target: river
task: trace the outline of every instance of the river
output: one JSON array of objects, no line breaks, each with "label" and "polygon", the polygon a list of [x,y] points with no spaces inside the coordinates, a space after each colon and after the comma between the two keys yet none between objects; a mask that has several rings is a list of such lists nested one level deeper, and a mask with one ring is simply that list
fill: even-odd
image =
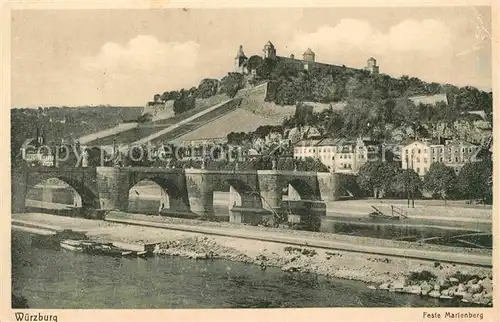
[{"label": "river", "polygon": [[154,257],[149,259],[104,257],[53,249],[36,247],[31,243],[33,235],[17,231],[12,231],[12,280],[13,292],[27,299],[30,308],[60,309],[141,308],[248,308],[311,307],[427,307],[451,305],[450,303],[413,295],[371,290],[363,282],[327,278],[311,274],[283,272],[279,269],[270,267],[264,270],[255,265],[220,260],[204,261],[173,257]]}]

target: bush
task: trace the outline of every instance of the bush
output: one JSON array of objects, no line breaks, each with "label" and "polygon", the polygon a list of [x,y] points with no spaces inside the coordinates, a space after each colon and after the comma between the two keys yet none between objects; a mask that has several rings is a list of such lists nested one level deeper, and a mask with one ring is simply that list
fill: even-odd
[{"label": "bush", "polygon": [[420,272],[411,272],[408,277],[408,281],[411,283],[414,282],[418,283],[424,281],[431,281],[436,279],[436,275],[435,275],[431,272],[424,270]]}]

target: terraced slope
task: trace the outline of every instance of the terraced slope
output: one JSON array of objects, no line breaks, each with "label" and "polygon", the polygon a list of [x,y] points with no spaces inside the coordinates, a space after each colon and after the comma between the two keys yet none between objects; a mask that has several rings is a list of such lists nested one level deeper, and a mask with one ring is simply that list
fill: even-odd
[{"label": "terraced slope", "polygon": [[[86,136],[85,144],[89,146],[97,146],[110,145],[114,142],[117,144],[129,144],[150,136],[158,132],[164,131],[171,126],[182,122],[187,119],[193,121],[202,116],[205,116],[205,120],[210,119],[210,115],[217,117],[222,111],[206,115],[206,111],[214,112],[214,106],[220,106],[220,103],[226,102],[230,99],[225,95],[220,94],[207,99],[197,100],[195,108],[182,114],[170,118],[153,120],[153,123],[145,124],[129,123],[133,125],[122,124],[119,131],[117,127]],[[178,130],[177,135],[181,135],[186,133]],[[189,124],[192,128],[197,128],[193,124]],[[189,127],[186,127],[186,131],[189,131]],[[183,124],[187,126],[188,124]]]},{"label": "terraced slope", "polygon": [[264,101],[266,95],[267,83],[260,85],[238,93],[237,97],[242,99],[240,107],[228,113],[201,126],[197,129],[176,138],[173,142],[177,143],[190,140],[224,137],[231,132],[246,132],[255,131],[259,126],[266,125],[280,125],[286,117],[292,116],[295,112],[295,106],[281,106],[268,102]]}]

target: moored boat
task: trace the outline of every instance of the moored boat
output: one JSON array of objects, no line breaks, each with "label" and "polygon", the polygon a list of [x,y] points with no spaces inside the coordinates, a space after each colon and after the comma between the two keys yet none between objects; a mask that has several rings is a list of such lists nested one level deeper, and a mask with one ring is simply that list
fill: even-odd
[{"label": "moored boat", "polygon": [[61,248],[72,251],[77,251],[82,252],[84,251],[84,247],[81,242],[82,241],[76,240],[71,240],[67,239],[65,240],[61,240],[60,244]]},{"label": "moored boat", "polygon": [[133,254],[134,252],[132,251],[124,250],[113,246],[109,244],[100,244],[92,247],[87,248],[88,252],[95,254],[109,256],[117,256],[115,257],[124,256],[128,256]]},{"label": "moored boat", "polygon": [[151,254],[151,252],[147,251],[139,251],[134,254],[138,257],[145,258],[150,256]]}]

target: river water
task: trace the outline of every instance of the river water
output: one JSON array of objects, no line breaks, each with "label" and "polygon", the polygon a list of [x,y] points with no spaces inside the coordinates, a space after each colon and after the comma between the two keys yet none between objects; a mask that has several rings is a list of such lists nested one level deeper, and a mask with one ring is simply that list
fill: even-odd
[{"label": "river water", "polygon": [[248,308],[311,307],[418,307],[447,306],[453,304],[413,295],[392,293],[368,289],[367,285],[361,282],[327,278],[311,274],[289,273],[270,267],[264,270],[255,265],[220,260],[204,261],[173,257],[156,257],[144,259],[102,257],[62,250],[36,247],[32,243],[33,235],[17,231],[12,231],[12,284],[14,293],[27,299],[30,308],[62,309],[137,308]]}]

